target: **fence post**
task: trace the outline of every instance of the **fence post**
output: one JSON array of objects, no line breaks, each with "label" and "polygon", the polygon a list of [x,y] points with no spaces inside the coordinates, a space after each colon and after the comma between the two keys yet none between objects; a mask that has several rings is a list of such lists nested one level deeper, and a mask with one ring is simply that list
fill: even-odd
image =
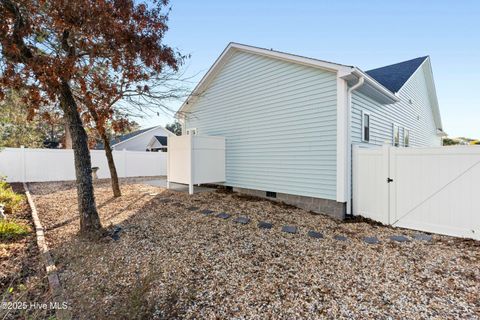
[{"label": "fence post", "polygon": [[23,183],[27,182],[26,179],[26,151],[24,146],[22,144],[20,151],[21,149],[21,156],[22,174],[22,181]]}]

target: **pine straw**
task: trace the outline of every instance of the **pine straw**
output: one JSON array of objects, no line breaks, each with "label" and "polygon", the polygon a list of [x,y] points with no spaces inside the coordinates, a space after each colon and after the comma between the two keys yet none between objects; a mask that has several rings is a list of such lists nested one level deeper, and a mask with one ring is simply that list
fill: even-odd
[{"label": "pine straw", "polygon": [[[96,199],[104,226],[122,225],[119,242],[107,238],[95,243],[82,240],[77,236],[78,225],[75,188],[73,183],[32,184],[31,188],[55,260],[73,312],[80,319],[211,318],[359,318],[476,318],[480,313],[480,246],[478,242],[434,235],[433,243],[414,241],[407,243],[394,243],[387,238],[398,233],[410,236],[415,232],[374,225],[365,222],[343,223],[298,209],[264,200],[244,198],[232,193],[219,192],[201,193],[192,196],[140,184],[122,184],[122,198],[113,199],[107,181],[96,184]],[[232,218],[225,220],[186,210],[191,206],[230,213]],[[286,234],[280,231],[282,224],[299,226],[299,235]],[[235,224],[232,219],[241,215],[249,216],[253,221],[247,225]],[[382,242],[378,245],[366,245],[361,239],[366,236],[377,236]],[[311,229],[324,233],[325,239],[316,241],[305,234]],[[260,220],[273,222],[274,228],[270,230],[259,230],[256,225]],[[348,242],[332,240],[335,234],[348,235]]]}]

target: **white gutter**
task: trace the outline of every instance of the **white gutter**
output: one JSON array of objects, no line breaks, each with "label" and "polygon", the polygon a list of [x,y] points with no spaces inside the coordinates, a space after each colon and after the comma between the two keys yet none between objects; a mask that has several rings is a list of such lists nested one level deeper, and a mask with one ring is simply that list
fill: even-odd
[{"label": "white gutter", "polygon": [[346,214],[352,214],[351,202],[352,200],[352,145],[351,126],[352,120],[351,122],[352,115],[351,117],[352,111],[352,92],[360,87],[364,84],[365,80],[364,76],[360,76],[358,82],[354,85],[347,89],[347,147],[347,203]]}]

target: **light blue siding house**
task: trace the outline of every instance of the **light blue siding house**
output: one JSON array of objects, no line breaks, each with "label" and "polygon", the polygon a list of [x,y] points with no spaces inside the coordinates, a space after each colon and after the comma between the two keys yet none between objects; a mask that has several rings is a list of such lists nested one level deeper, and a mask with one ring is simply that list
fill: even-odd
[{"label": "light blue siding house", "polygon": [[365,72],[359,68],[235,43],[230,43],[176,114],[183,124],[183,134],[222,136],[226,138],[226,185],[237,191],[259,196],[266,196],[311,210],[342,218],[350,210],[351,144],[380,145],[388,143],[401,147],[440,146],[443,132],[429,56]]}]

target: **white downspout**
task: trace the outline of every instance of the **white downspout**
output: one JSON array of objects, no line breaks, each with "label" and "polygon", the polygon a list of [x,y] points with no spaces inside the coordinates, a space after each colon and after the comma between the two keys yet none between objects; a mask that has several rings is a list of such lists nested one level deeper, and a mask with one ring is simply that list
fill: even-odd
[{"label": "white downspout", "polygon": [[351,130],[352,120],[351,122],[352,114],[352,92],[363,85],[365,80],[363,76],[360,76],[357,83],[351,87],[347,89],[347,138],[347,197],[347,204],[346,213],[350,215],[352,212],[352,208],[351,204],[352,198],[352,141]]}]

